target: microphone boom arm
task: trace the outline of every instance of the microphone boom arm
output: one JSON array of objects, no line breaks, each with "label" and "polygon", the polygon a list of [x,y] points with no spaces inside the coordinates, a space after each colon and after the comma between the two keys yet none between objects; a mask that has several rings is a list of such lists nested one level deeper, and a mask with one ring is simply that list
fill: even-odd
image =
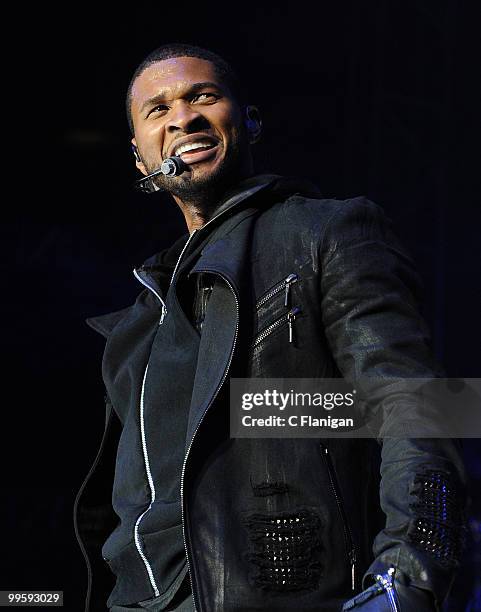
[{"label": "microphone boom arm", "polygon": [[145,193],[153,193],[157,191],[164,191],[155,185],[151,179],[160,174],[172,177],[182,174],[188,167],[179,156],[173,156],[165,159],[157,170],[138,180],[134,184],[135,189]]}]

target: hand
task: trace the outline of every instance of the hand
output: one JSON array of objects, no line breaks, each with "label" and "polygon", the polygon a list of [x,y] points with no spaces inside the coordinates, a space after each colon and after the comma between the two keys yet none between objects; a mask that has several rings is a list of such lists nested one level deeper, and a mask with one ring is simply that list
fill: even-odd
[{"label": "hand", "polygon": [[352,612],[436,612],[437,610],[431,593],[413,586],[408,586],[395,579],[391,579],[394,572],[385,574],[376,579],[376,583],[352,598],[343,605],[342,610],[344,612],[352,610]]}]

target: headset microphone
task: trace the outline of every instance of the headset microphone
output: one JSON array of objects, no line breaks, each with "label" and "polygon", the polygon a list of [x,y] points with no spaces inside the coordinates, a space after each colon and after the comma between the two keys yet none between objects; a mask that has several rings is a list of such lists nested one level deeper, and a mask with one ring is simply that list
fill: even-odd
[{"label": "headset microphone", "polygon": [[180,157],[173,156],[165,159],[162,164],[160,168],[162,173],[167,176],[177,176],[181,174],[185,169],[187,169],[186,165]]},{"label": "headset microphone", "polygon": [[179,156],[173,156],[165,159],[159,169],[144,177],[138,180],[134,184],[134,188],[145,193],[152,193],[156,191],[162,191],[162,189],[156,186],[151,179],[160,174],[171,177],[177,176],[183,173],[188,167]]}]

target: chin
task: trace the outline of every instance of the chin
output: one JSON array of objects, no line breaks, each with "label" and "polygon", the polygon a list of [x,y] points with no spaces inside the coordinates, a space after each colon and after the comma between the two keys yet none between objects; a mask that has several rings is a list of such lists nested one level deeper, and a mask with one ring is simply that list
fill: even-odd
[{"label": "chin", "polygon": [[233,155],[227,156],[223,155],[218,157],[188,166],[189,170],[174,178],[163,177],[159,179],[159,185],[167,191],[180,197],[186,196],[201,195],[203,191],[211,194],[212,198],[218,191],[222,191],[229,187],[231,183],[236,181],[240,169],[239,159],[237,155]]},{"label": "chin", "polygon": [[191,176],[194,180],[198,177],[205,177],[222,173],[223,168],[226,167],[225,158],[219,159],[215,158],[201,163],[193,164],[189,167]]}]

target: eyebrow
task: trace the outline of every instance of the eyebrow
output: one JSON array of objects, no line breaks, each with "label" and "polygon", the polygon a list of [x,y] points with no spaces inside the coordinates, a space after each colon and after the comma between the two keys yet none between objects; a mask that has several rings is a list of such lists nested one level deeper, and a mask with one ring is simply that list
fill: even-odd
[{"label": "eyebrow", "polygon": [[[221,88],[219,84],[212,82],[206,81],[192,84],[183,95],[182,97],[187,97],[200,91],[206,88],[213,88],[221,91]],[[167,96],[165,91],[160,91],[158,94],[145,100],[141,107],[140,112],[141,114],[149,106],[158,104],[163,102],[166,100]]]}]

